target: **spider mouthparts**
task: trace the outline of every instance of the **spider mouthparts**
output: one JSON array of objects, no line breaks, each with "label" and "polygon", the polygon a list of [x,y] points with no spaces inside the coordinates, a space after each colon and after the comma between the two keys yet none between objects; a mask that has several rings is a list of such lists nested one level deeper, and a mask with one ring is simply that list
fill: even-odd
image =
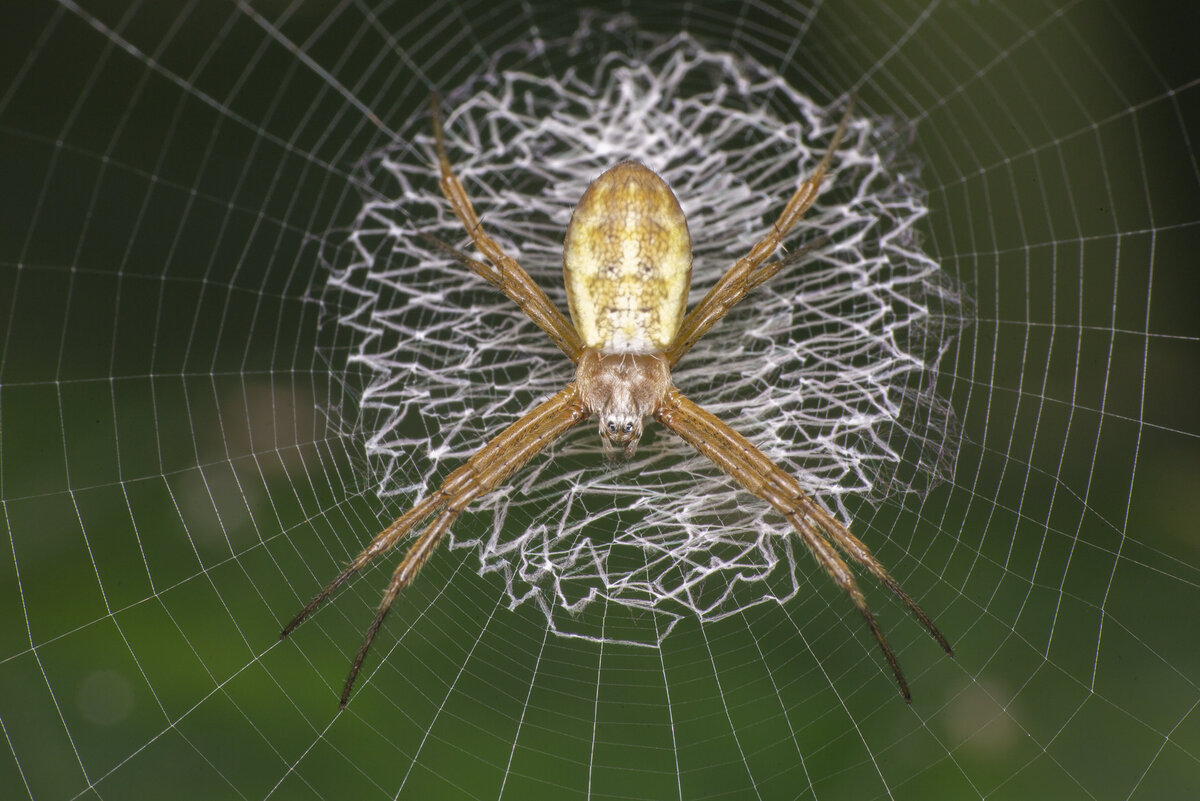
[{"label": "spider mouthparts", "polygon": [[628,448],[624,448],[618,449],[611,439],[601,436],[602,452],[605,462],[609,464],[619,463],[628,459],[630,454]]},{"label": "spider mouthparts", "polygon": [[605,462],[613,465],[630,460],[634,457],[641,437],[631,437],[627,439],[620,439],[602,435],[600,438]]},{"label": "spider mouthparts", "polygon": [[603,451],[606,461],[611,462],[627,461],[635,455],[642,432],[640,424],[636,425],[630,424],[629,430],[618,428],[607,427],[602,419],[600,429],[600,437]]}]

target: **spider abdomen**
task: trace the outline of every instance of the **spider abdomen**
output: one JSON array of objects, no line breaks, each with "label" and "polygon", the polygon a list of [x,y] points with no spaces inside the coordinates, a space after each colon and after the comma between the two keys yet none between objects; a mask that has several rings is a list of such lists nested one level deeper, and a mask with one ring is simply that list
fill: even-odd
[{"label": "spider abdomen", "polygon": [[606,353],[660,353],[672,343],[684,314],[691,272],[692,250],[686,219],[674,193],[660,176],[638,162],[626,161],[611,168],[594,180],[577,204],[566,232],[564,247],[564,274],[572,320],[585,346]]}]

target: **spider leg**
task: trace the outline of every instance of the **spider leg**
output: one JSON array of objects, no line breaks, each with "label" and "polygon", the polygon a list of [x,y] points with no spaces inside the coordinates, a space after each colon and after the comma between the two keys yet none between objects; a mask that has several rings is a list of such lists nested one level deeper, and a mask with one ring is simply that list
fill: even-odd
[{"label": "spider leg", "polygon": [[809,178],[800,185],[790,199],[769,232],[724,274],[684,319],[668,353],[669,364],[673,367],[709,329],[754,288],[797,260],[796,256],[806,253],[822,241],[810,243],[799,253],[763,266],[763,262],[772,255],[816,199],[822,182],[846,130],[856,99],[852,96],[826,153]]},{"label": "spider leg", "polygon": [[416,576],[453,522],[472,501],[493,490],[542,450],[587,416],[578,396],[575,384],[570,385],[526,414],[486,444],[464,464],[449,474],[436,491],[421,501],[373,538],[358,556],[301,610],[282,631],[281,638],[285,637],[352,575],[389,549],[433,514],[433,520],[417,538],[396,569],[353,663],[340,699],[340,707],[345,706],[365,657],[387,613],[398,595]]},{"label": "spider leg", "polygon": [[837,551],[841,552],[863,567],[894,593],[931,634],[949,655],[953,655],[950,645],[929,617],[888,572],[863,543],[808,495],[794,478],[780,468],[743,436],[672,388],[655,417],[751,492],[766,501],[789,521],[813,556],[827,573],[849,596],[870,629],[894,674],[904,699],[911,703],[911,696],[898,662],[852,573]]},{"label": "spider leg", "polygon": [[467,257],[449,245],[427,236],[467,267],[498,288],[518,305],[555,343],[573,362],[577,361],[584,346],[576,330],[540,287],[516,261],[505,254],[499,245],[484,231],[480,220],[461,182],[454,173],[445,149],[443,131],[438,106],[438,97],[435,92],[431,97],[432,116],[437,156],[441,175],[440,187],[452,209],[477,248],[491,264],[486,264]]}]

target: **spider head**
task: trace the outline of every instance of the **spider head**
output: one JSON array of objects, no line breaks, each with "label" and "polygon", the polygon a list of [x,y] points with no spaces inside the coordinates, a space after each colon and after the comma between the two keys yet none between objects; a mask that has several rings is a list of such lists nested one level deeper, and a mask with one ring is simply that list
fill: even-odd
[{"label": "spider head", "polygon": [[606,457],[615,459],[618,446],[622,449],[621,458],[628,459],[633,457],[643,431],[641,416],[621,409],[611,409],[599,415],[599,432]]},{"label": "spider head", "polygon": [[665,356],[659,353],[647,354],[622,353],[604,354],[589,349],[584,351],[577,366],[576,381],[583,406],[599,419],[598,430],[605,453],[610,458],[632,458],[643,432],[643,421],[658,409],[670,384],[670,371]]}]

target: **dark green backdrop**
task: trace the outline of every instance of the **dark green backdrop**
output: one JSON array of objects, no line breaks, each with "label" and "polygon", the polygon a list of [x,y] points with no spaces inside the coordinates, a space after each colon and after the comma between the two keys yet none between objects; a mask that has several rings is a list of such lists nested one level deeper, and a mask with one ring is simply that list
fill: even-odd
[{"label": "dark green backdrop", "polygon": [[[499,798],[1192,798],[1200,796],[1200,536],[1198,253],[1200,249],[1200,96],[1196,10],[1141,3],[829,3],[816,8],[730,3],[625,5],[648,30],[689,31],[709,44],[757,57],[822,102],[858,86],[862,108],[911,120],[929,199],[925,247],[975,298],[975,319],[944,362],[944,388],[964,428],[954,479],[921,502],[857,510],[855,526],[956,643],[957,659],[944,660],[897,605],[871,592],[913,683],[914,705],[904,706],[849,608],[818,573],[805,597],[702,628],[685,620],[659,653],[546,637],[540,612],[502,607],[500,579],[476,576],[472,553],[440,552],[390,620],[354,703],[338,716],[335,696],[389,566],[371,570],[288,642],[277,644],[279,626],[384,522],[404,509],[375,497],[352,422],[355,399],[336,362],[345,349],[310,298],[344,253],[328,235],[358,211],[355,163],[423,110],[430,88],[460,85],[501,45],[574,31],[580,10],[571,3],[216,2],[18,2],[0,10],[0,532],[0,794],[6,798]],[[550,53],[546,69],[568,69],[570,59]]]}]

